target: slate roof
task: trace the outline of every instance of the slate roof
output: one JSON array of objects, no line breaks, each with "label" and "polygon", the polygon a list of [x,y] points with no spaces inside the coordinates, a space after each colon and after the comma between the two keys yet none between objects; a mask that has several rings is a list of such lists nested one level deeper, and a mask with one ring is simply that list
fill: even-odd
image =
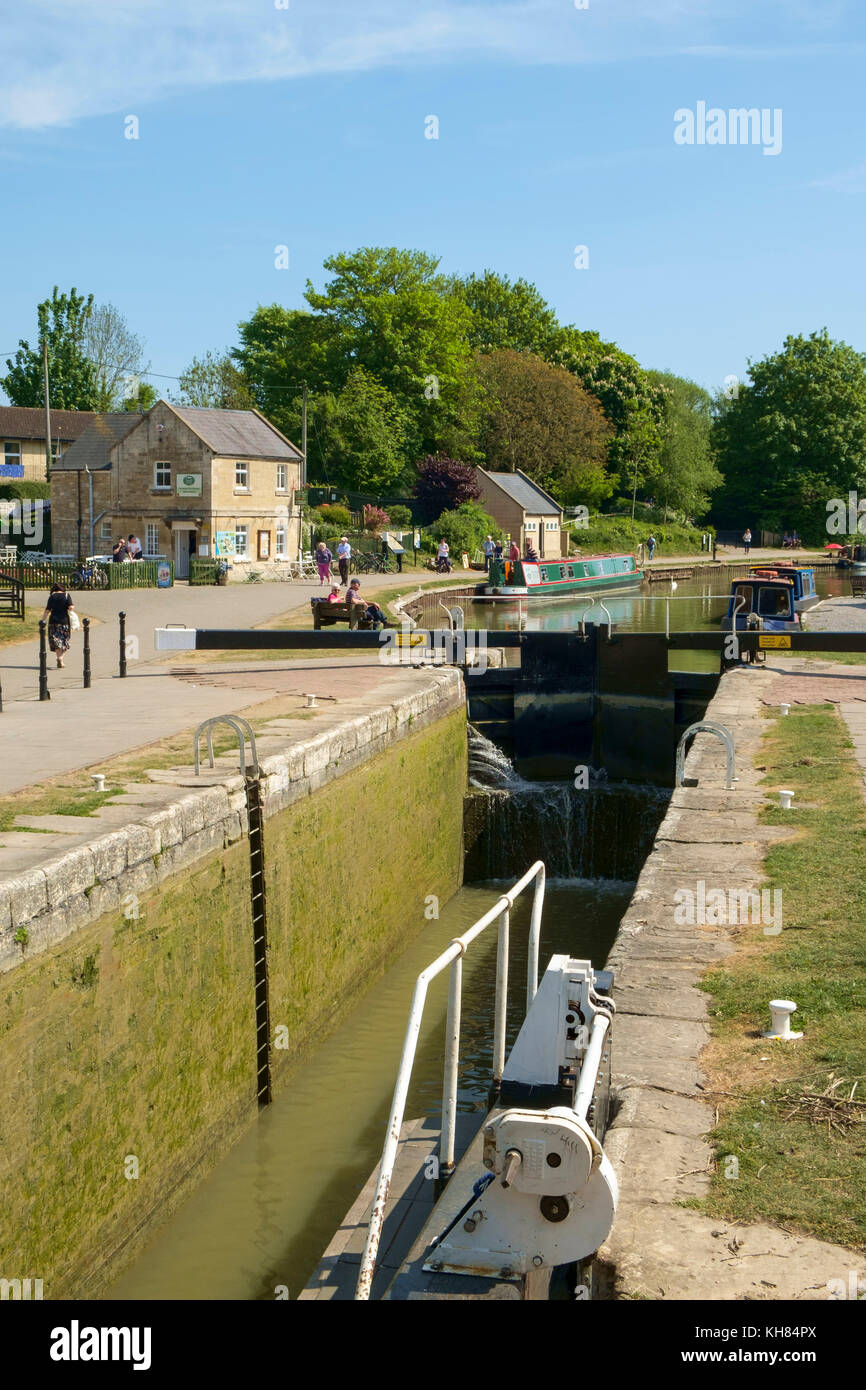
[{"label": "slate roof", "polygon": [[142,421],[143,415],[132,412],[97,415],[85,431],[65,452],[55,465],[52,471],[99,471],[111,468],[110,449]]},{"label": "slate roof", "polygon": [[495,472],[481,470],[530,515],[543,515],[548,514],[560,516],[563,510],[546,492],[519,470],[515,472]]},{"label": "slate roof", "polygon": [[298,449],[261,415],[252,410],[231,410],[189,407],[172,405],[172,409],[217,456],[258,458],[297,461],[302,457]]},{"label": "slate roof", "polygon": [[[45,440],[45,413],[43,408],[27,408],[12,406],[0,406],[0,439],[13,440]],[[77,440],[98,416],[93,412],[50,409],[51,437],[66,442]]]}]

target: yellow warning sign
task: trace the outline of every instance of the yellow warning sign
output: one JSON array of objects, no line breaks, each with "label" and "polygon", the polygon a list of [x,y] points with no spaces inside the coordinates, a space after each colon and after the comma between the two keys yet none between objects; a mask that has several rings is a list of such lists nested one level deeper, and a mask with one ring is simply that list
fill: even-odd
[{"label": "yellow warning sign", "polygon": [[791,648],[791,638],[790,634],[773,634],[763,635],[759,635],[759,648]]}]

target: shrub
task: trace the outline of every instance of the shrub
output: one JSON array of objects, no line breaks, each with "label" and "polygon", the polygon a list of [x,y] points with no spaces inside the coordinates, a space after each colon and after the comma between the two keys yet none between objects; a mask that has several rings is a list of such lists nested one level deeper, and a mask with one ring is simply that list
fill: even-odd
[{"label": "shrub", "polygon": [[390,523],[391,519],[388,513],[382,509],[371,505],[365,504],[363,508],[363,527],[365,531],[375,532],[387,527]]},{"label": "shrub", "polygon": [[482,544],[488,533],[495,538],[500,538],[502,534],[493,519],[477,503],[467,501],[452,511],[443,512],[430,529],[432,535],[437,542],[441,537],[447,541],[452,551],[467,551],[471,556]]},{"label": "shrub", "polygon": [[441,454],[429,455],[416,463],[419,476],[415,491],[415,495],[425,508],[425,515],[432,516],[447,508],[456,508],[461,504],[475,500],[481,495],[475,467]]},{"label": "shrub", "polygon": [[389,507],[389,515],[391,524],[396,527],[402,527],[407,528],[412,526],[413,517],[410,508],[398,504],[393,506]]},{"label": "shrub", "polygon": [[322,524],[339,529],[341,532],[345,532],[352,526],[352,515],[348,508],[338,504],[323,503],[316,511]]},{"label": "shrub", "polygon": [[50,485],[46,482],[18,479],[0,482],[0,499],[5,500],[30,499],[50,499]]}]

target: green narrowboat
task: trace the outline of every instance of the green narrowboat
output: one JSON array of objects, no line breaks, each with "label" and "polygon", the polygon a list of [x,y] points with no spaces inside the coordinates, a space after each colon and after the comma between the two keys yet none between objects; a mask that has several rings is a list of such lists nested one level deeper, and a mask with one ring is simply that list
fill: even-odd
[{"label": "green narrowboat", "polygon": [[555,597],[560,594],[638,589],[644,577],[633,554],[607,554],[550,560],[528,561],[492,560],[487,583],[479,586],[476,597],[484,601],[504,601],[535,597]]}]

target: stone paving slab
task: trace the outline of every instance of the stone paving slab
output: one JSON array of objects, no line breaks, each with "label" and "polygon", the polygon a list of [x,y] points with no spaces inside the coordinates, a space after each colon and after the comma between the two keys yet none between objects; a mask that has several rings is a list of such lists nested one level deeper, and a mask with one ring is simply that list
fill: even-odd
[{"label": "stone paving slab", "polygon": [[[766,722],[760,706],[779,703],[779,683],[801,679],[812,704],[835,676],[812,671],[805,676],[774,668],[736,667],[724,676],[706,717],[728,725],[735,737],[739,781],[731,793],[720,793],[725,764],[718,741],[703,733],[694,740],[685,771],[699,785],[677,790],[622,923],[607,963],[615,972],[615,998],[619,1006],[612,1035],[613,1119],[604,1143],[620,1182],[620,1204],[612,1232],[596,1259],[604,1295],[610,1298],[699,1299],[828,1299],[828,1280],[846,1279],[859,1257],[843,1247],[790,1234],[764,1223],[735,1226],[677,1206],[687,1196],[703,1196],[709,1188],[712,1151],[704,1137],[714,1124],[714,1112],[703,1095],[700,1052],[710,1037],[708,995],[696,987],[707,967],[734,951],[738,928],[679,925],[672,912],[677,892],[703,879],[706,890],[761,887],[764,848],[773,839],[757,821],[757,812],[768,797],[755,764]],[[852,701],[848,681],[845,711],[866,747],[866,707]],[[688,840],[681,838],[689,799],[700,804],[699,826]],[[718,819],[720,842],[714,846],[708,828]],[[739,820],[739,844],[733,833]]]}]

